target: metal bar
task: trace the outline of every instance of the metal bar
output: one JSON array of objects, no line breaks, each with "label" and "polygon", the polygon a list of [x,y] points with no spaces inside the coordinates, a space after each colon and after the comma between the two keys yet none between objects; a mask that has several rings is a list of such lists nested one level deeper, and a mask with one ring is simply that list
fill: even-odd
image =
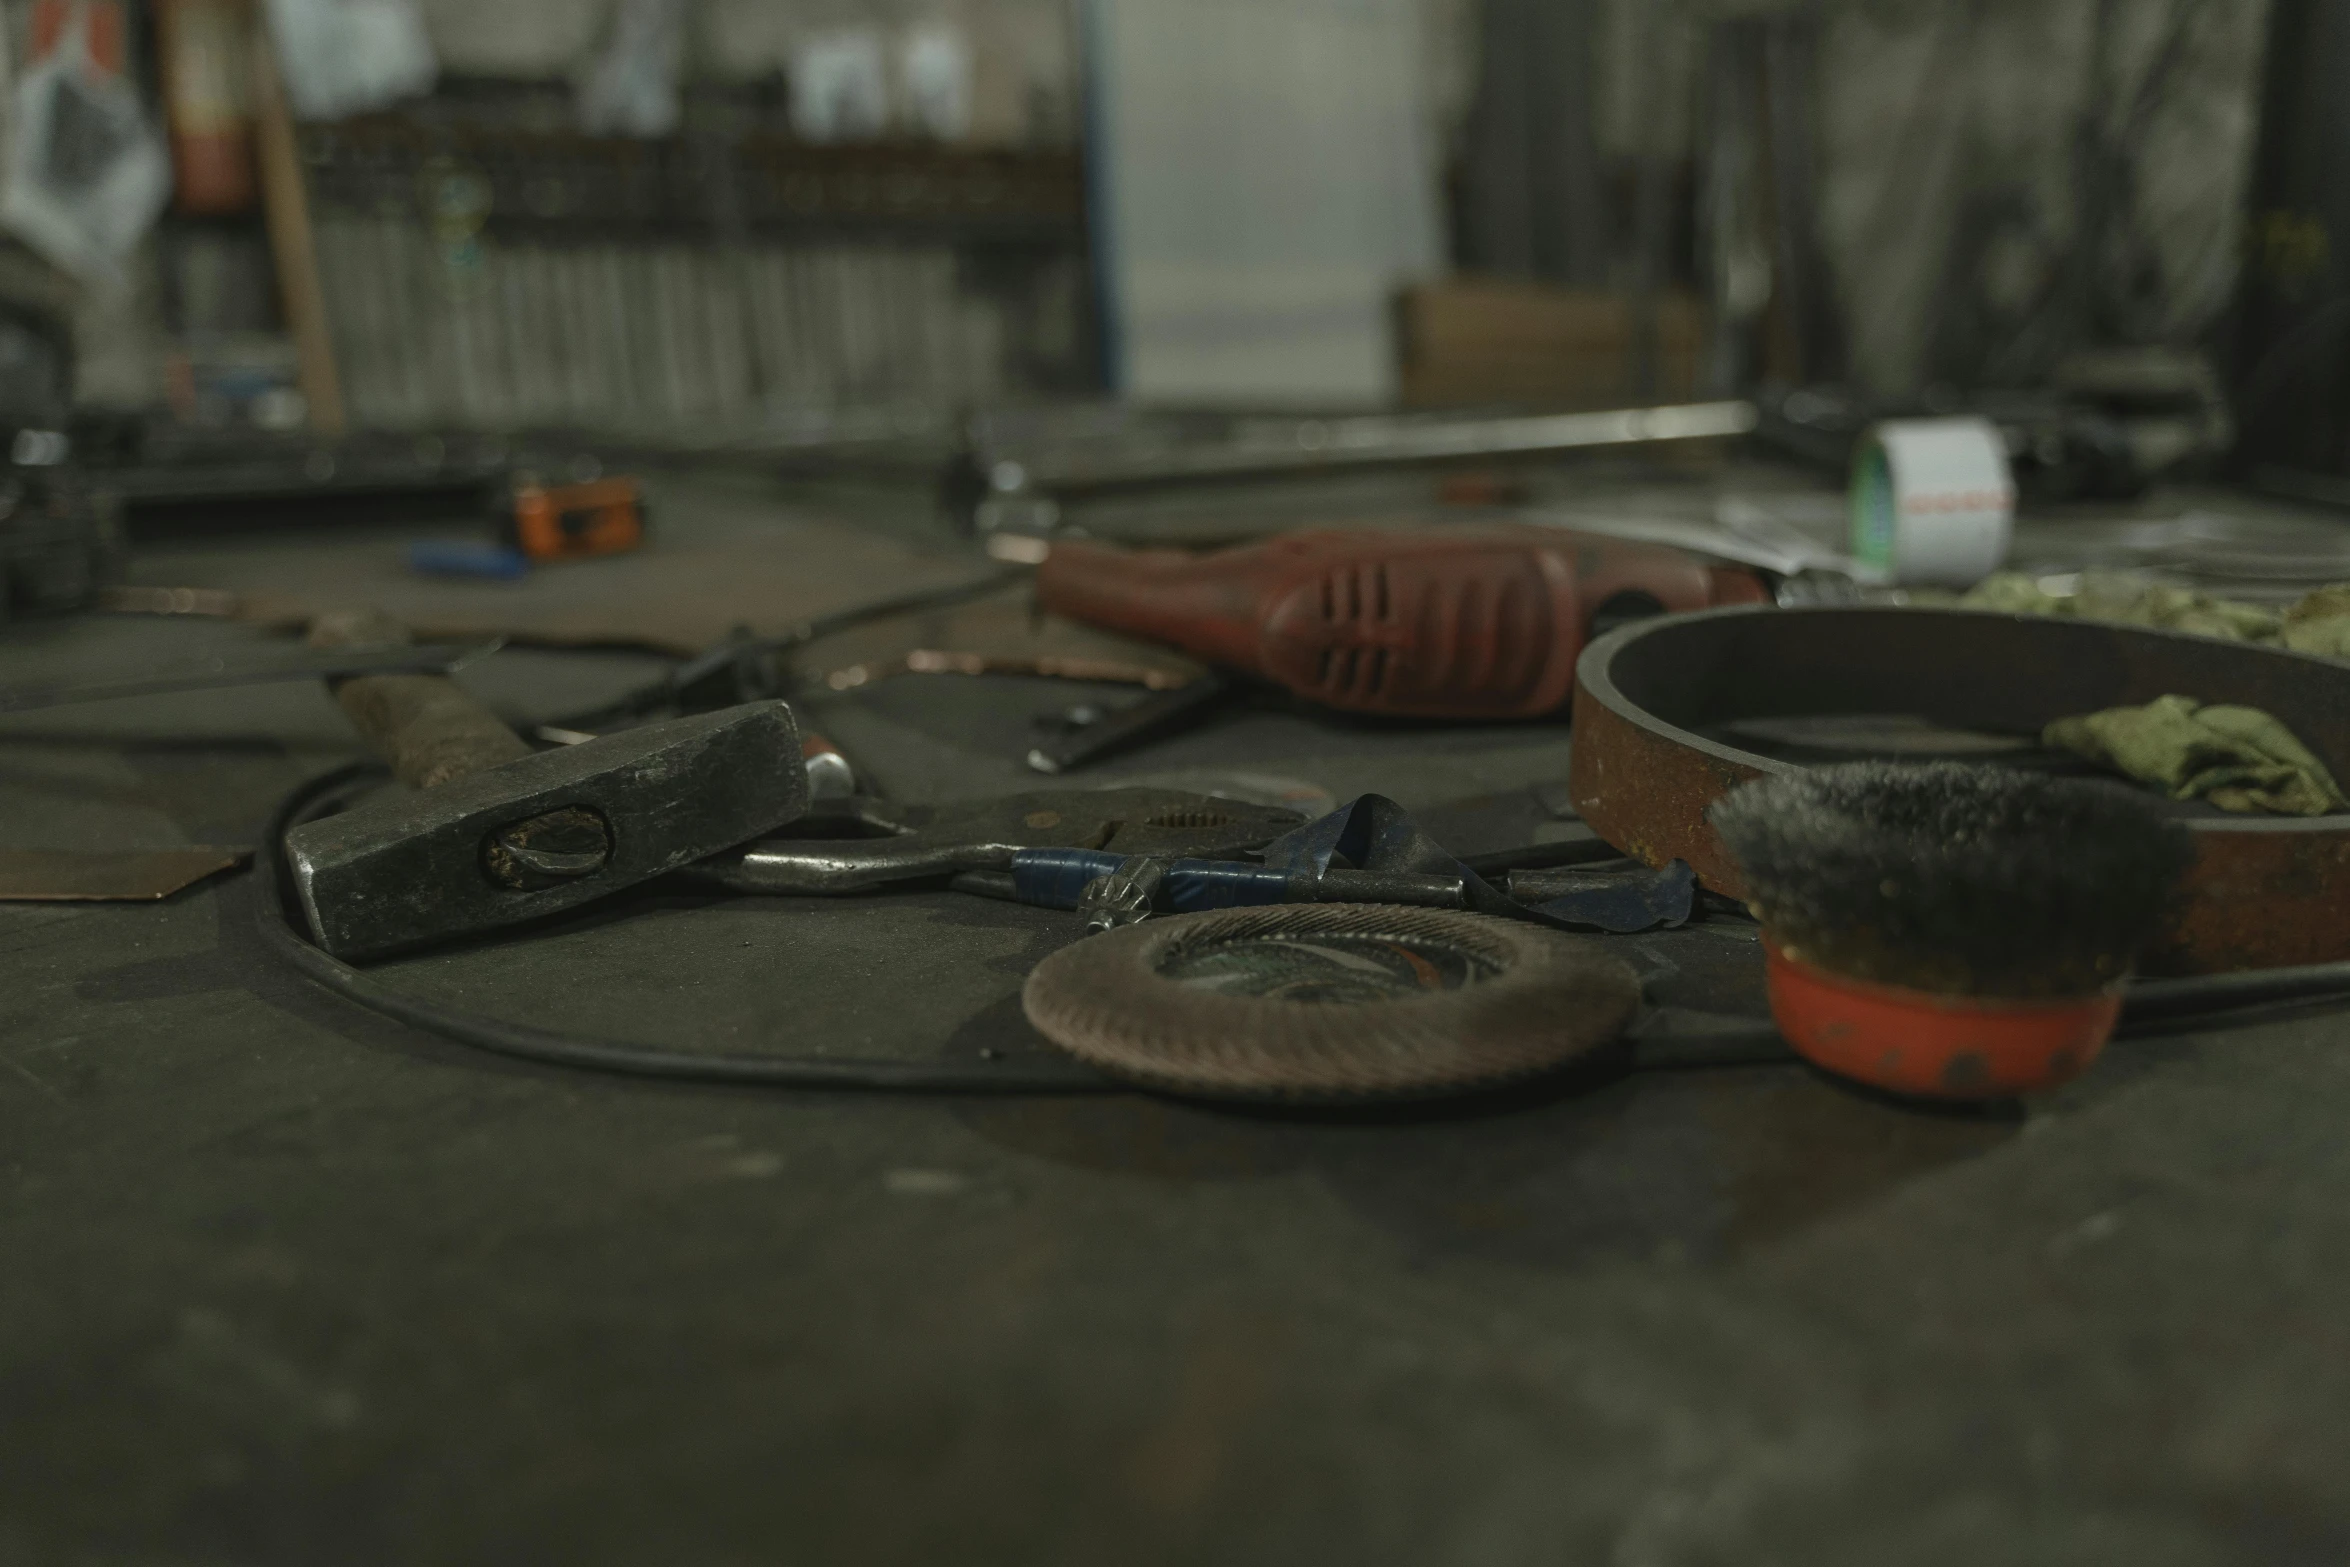
[{"label": "metal bar", "polygon": [[310,427],[326,436],[341,436],[346,426],[345,407],[319,274],[304,173],[291,117],[278,74],[274,44],[266,20],[257,18],[250,37],[249,68],[256,105],[256,126],[265,218],[285,314],[297,348],[299,382],[307,405]]},{"label": "metal bar", "polygon": [[1230,679],[1213,671],[1185,684],[1145,697],[1068,736],[1039,745],[1029,751],[1025,760],[1032,771],[1056,775],[1079,768],[1113,753],[1148,742],[1198,720],[1237,689]]},{"label": "metal bar", "polygon": [[[1658,143],[1664,116],[1654,108],[1641,116],[1635,168],[1633,230],[1632,342],[1629,395],[1639,401],[1659,396],[1661,347],[1660,311],[1668,222],[1665,163]],[[1636,83],[1645,101],[1653,106],[1662,99],[1664,90],[1662,7],[1635,7],[1632,18],[1637,54]]]},{"label": "metal bar", "polygon": [[1278,436],[1188,447],[1171,445],[1136,451],[997,452],[985,466],[1000,495],[1023,490],[1067,494],[1178,483],[1280,476],[1472,459],[1538,455],[1610,446],[1743,435],[1756,427],[1756,406],[1741,399],[1564,414],[1436,420],[1365,416],[1296,420]]}]

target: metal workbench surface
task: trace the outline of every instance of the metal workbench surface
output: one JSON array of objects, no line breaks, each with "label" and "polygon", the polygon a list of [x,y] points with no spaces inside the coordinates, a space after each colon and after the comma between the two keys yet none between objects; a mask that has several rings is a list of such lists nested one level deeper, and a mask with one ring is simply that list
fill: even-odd
[{"label": "metal workbench surface", "polygon": [[[543,1069],[470,1051],[356,1010],[275,965],[254,934],[250,873],[152,905],[0,905],[0,1563],[883,1562],[1861,1564],[2339,1562],[2350,1548],[2350,1056],[2332,1016],[2122,1043],[2080,1083],[2026,1107],[1942,1114],[1865,1095],[1795,1066],[1587,1076],[1465,1105],[1314,1115],[1212,1108],[1139,1095],[988,1101],[667,1085]],[[1022,975],[1073,933],[1069,916],[924,892],[849,902],[642,896],[529,933],[387,964],[389,982],[506,1017],[658,1043],[906,1055],[1042,1050],[1017,1009]],[[280,792],[356,751],[339,713],[317,689],[268,687],[0,719],[0,848],[251,843]],[[1266,709],[1129,759],[1125,773],[1228,764],[1392,796],[1463,831],[1563,772],[1564,730],[1375,726]],[[1073,700],[1065,684],[994,678],[893,680],[815,702],[815,720],[901,795],[969,795],[1017,784],[1031,718]],[[0,669],[15,677],[260,645],[250,625],[86,616],[0,628]],[[552,712],[612,694],[656,666],[626,655],[505,652],[466,679],[514,711]],[[148,551],[142,581],[189,581],[397,550],[389,537],[342,535]],[[757,532],[759,503],[732,490],[699,498]]]}]

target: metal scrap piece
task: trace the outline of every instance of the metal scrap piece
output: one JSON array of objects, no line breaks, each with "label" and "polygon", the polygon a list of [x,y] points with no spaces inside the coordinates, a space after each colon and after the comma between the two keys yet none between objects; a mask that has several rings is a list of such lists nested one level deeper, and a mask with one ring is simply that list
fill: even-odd
[{"label": "metal scrap piece", "polygon": [[159,901],[215,874],[243,865],[253,856],[249,848],[197,847],[184,849],[91,851],[44,849],[0,849],[0,901]]},{"label": "metal scrap piece", "polygon": [[25,682],[0,686],[0,714],[123,698],[245,685],[386,674],[450,674],[500,649],[501,639],[469,644],[435,644],[294,650],[244,662],[215,657],[172,668],[116,672],[91,679]]}]

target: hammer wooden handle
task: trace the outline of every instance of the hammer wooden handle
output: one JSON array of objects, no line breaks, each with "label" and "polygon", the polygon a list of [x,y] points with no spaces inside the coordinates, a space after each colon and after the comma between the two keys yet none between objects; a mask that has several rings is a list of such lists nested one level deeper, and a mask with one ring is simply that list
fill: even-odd
[{"label": "hammer wooden handle", "polygon": [[[426,788],[533,754],[530,746],[484,705],[454,681],[444,676],[406,674],[358,676],[336,683],[333,694],[362,736],[391,766],[398,780],[414,788]],[[403,644],[411,640],[405,627],[375,612],[320,617],[310,628],[309,645],[322,648]]]}]

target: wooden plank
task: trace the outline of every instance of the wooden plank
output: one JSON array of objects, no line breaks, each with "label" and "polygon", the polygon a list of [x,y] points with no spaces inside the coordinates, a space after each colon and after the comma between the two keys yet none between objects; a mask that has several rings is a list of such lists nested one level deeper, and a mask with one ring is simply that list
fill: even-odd
[{"label": "wooden plank", "polygon": [[340,436],[347,427],[346,412],[319,272],[304,176],[296,146],[292,121],[278,74],[276,54],[265,22],[257,22],[251,36],[251,73],[255,104],[255,123],[264,207],[283,310],[297,350],[297,373],[312,428],[327,436]]},{"label": "wooden plank", "polygon": [[[1568,289],[1496,279],[1456,278],[1405,289],[1397,299],[1397,329],[1401,396],[1408,405],[1522,404],[1557,407],[1622,405],[1637,345],[1633,301],[1623,293]],[[1668,399],[1692,394],[1703,336],[1703,312],[1695,296],[1673,290],[1658,295],[1658,396]]]}]

